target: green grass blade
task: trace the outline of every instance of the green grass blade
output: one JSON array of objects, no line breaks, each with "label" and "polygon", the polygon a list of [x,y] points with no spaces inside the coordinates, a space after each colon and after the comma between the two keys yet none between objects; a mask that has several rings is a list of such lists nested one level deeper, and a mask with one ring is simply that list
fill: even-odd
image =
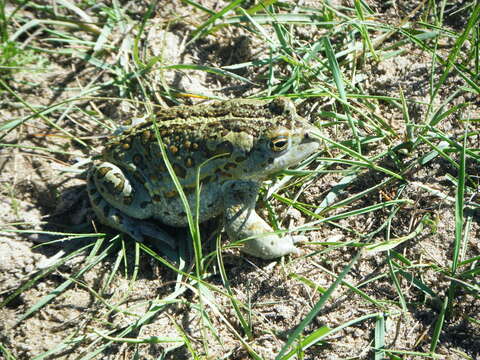
[{"label": "green grass blade", "polygon": [[[342,105],[348,102],[346,94],[345,87],[341,71],[332,47],[330,42],[326,36],[323,40],[325,52],[330,65],[333,77],[339,93],[340,98],[343,102]],[[361,144],[356,126],[353,121],[350,114],[349,108],[346,106],[344,106],[344,110],[346,113],[349,125],[356,143],[356,152],[361,155]]]},{"label": "green grass blade", "polygon": [[466,170],[465,166],[466,158],[465,150],[466,146],[466,138],[465,136],[463,146],[460,152],[460,157],[458,173],[458,177],[456,197],[455,210],[455,236],[454,251],[453,255],[451,272],[454,276],[456,274],[458,263],[460,250],[462,239],[463,228],[464,224],[464,208],[465,186],[465,182]]},{"label": "green grass blade", "polygon": [[358,261],[360,257],[361,251],[356,253],[356,254],[349,263],[338,276],[334,282],[321,297],[308,314],[306,315],[288,338],[284,345],[278,354],[275,358],[277,360],[290,358],[283,356],[293,343],[298,340],[301,335],[306,327],[311,323],[319,312],[323,307],[326,302],[331,296],[333,292],[340,284],[344,278],[348,273],[354,264]]},{"label": "green grass blade", "polygon": [[385,357],[384,347],[385,347],[385,314],[379,314],[376,319],[375,326],[374,352],[374,360],[383,360]]},{"label": "green grass blade", "polygon": [[449,297],[445,297],[444,301],[443,301],[441,310],[437,318],[433,332],[430,346],[430,350],[432,353],[436,350],[442,331],[448,306]]},{"label": "green grass blade", "polygon": [[448,57],[446,61],[446,65],[442,74],[436,85],[432,98],[432,101],[436,96],[445,82],[447,78],[451,73],[452,68],[454,67],[461,50],[471,31],[477,26],[480,16],[480,3],[477,2],[469,18],[464,30],[460,36],[456,40],[452,50],[450,52]]},{"label": "green grass blade", "polygon": [[234,9],[240,5],[244,0],[233,0],[226,6],[221,10],[214,14],[205,22],[201,25],[191,34],[191,38],[190,42],[194,41],[198,38],[205,36],[209,32],[209,28],[219,19],[223,17],[226,13]]}]

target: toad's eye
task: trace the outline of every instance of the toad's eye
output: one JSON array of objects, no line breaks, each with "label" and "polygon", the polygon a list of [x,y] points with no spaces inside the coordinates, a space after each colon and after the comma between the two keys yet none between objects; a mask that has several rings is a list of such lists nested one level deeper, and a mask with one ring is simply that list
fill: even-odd
[{"label": "toad's eye", "polygon": [[288,137],[286,136],[278,136],[271,141],[270,146],[273,151],[278,152],[285,150],[288,146]]}]

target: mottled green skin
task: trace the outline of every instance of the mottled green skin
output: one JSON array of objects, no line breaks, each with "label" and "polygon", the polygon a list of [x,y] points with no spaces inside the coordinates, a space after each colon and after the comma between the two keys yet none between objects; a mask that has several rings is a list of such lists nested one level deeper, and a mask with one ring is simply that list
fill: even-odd
[{"label": "mottled green skin", "polygon": [[[224,214],[227,233],[234,240],[274,231],[255,212],[255,202],[261,182],[276,172],[296,164],[314,152],[319,146],[318,141],[309,135],[314,131],[314,127],[297,115],[293,103],[286,98],[279,98],[270,102],[244,99],[226,101],[197,106],[180,106],[162,110],[156,113],[157,126],[169,160],[193,210],[195,202],[195,183],[198,166],[216,155],[223,155],[206,163],[201,170],[200,222]],[[130,235],[141,242],[144,235],[153,236],[174,245],[170,237],[150,221],[143,220],[154,219],[171,226],[187,226],[187,220],[184,208],[174,184],[166,168],[151,120],[140,124],[113,138],[106,146],[100,162],[96,162],[89,172],[88,181],[88,191],[93,207],[100,221]],[[293,237],[281,238],[274,234],[247,242],[243,249],[247,253],[264,258],[273,258],[296,251]]]}]

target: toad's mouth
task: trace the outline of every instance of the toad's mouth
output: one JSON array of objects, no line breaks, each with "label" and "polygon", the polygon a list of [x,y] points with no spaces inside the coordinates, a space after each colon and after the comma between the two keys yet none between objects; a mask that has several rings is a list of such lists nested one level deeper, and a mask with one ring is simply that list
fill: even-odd
[{"label": "toad's mouth", "polygon": [[276,172],[280,171],[284,169],[289,168],[298,164],[303,160],[308,157],[314,153],[319,149],[320,145],[317,141],[313,140],[310,142],[305,142],[301,144],[295,146],[283,155],[276,158],[273,163],[266,167],[265,172],[270,174]]}]

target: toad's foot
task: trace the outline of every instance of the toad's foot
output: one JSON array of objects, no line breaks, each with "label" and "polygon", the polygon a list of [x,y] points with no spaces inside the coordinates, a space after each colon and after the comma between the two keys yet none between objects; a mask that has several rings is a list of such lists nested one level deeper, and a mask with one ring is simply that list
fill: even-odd
[{"label": "toad's foot", "polygon": [[229,237],[233,240],[239,240],[251,237],[256,237],[246,242],[241,251],[251,255],[265,259],[271,259],[292,253],[299,254],[299,249],[295,247],[294,243],[305,240],[305,236],[294,236],[288,235],[281,237],[273,233],[274,231],[255,211],[255,205],[259,187],[256,183],[247,181],[232,181],[225,184],[223,188],[224,194],[226,229]]}]

